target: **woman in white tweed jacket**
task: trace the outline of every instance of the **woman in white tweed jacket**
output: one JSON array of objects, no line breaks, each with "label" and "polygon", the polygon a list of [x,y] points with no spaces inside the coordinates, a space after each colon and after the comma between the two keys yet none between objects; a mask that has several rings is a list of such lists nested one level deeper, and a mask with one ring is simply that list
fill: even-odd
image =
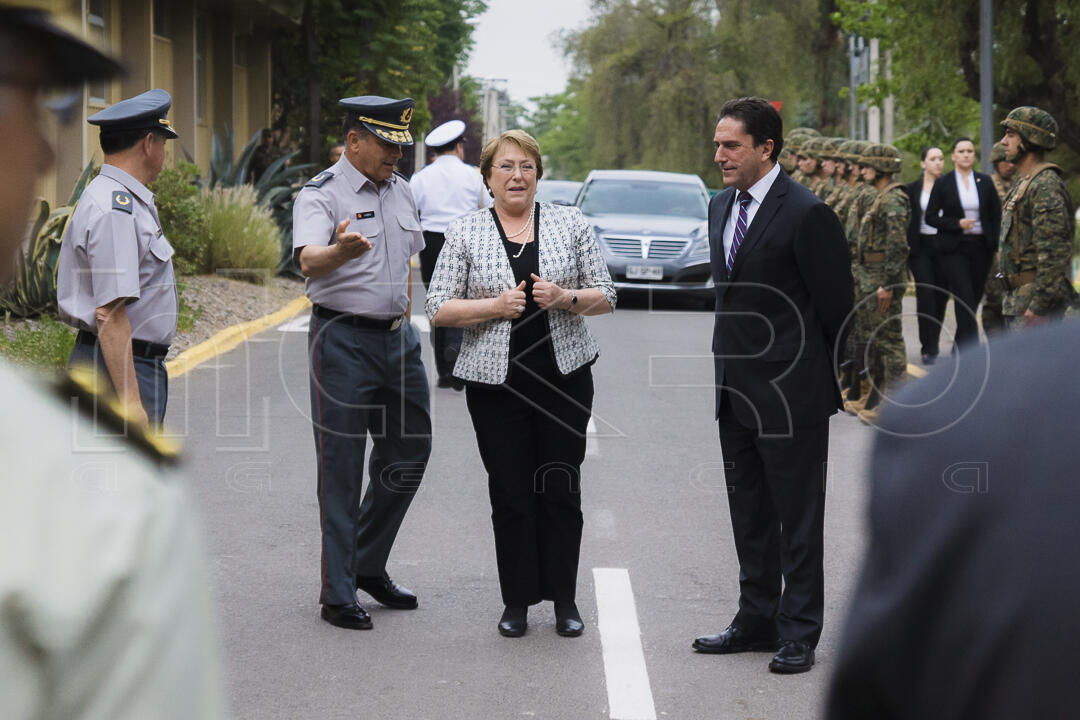
[{"label": "woman in white tweed jacket", "polygon": [[566,636],[580,635],[584,627],[575,604],[577,566],[582,528],[580,475],[593,396],[591,366],[599,354],[582,316],[612,312],[617,296],[592,230],[578,209],[535,202],[536,182],[543,175],[540,149],[533,137],[513,129],[488,142],[481,153],[481,172],[494,201],[493,207],[451,221],[429,288],[425,309],[433,325],[466,328],[453,375],[467,382],[466,397],[489,482],[498,569],[505,610],[497,628],[504,636],[519,637],[526,632],[528,607],[543,600],[554,600],[557,633]]}]

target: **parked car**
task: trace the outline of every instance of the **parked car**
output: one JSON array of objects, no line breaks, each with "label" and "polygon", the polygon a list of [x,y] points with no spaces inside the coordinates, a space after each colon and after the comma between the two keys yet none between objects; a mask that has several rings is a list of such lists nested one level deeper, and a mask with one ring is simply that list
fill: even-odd
[{"label": "parked car", "polygon": [[711,275],[707,223],[709,194],[702,180],[697,175],[651,171],[620,170],[594,170],[588,175],[578,196],[577,205],[593,226],[602,252],[616,286],[621,291],[641,291],[684,294],[699,298],[709,307],[714,302],[714,287]]},{"label": "parked car", "polygon": [[563,205],[573,205],[583,183],[577,181],[547,180],[541,179],[538,184],[536,200],[546,202]]}]

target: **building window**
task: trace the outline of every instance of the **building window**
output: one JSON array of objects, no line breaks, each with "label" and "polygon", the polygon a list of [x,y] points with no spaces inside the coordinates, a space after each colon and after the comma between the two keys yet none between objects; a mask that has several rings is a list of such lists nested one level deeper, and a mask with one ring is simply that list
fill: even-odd
[{"label": "building window", "polygon": [[208,88],[207,77],[207,55],[209,42],[207,18],[204,14],[198,13],[195,20],[195,82],[196,88],[195,92],[196,118],[197,122],[204,123],[206,119],[207,111]]},{"label": "building window", "polygon": [[[89,0],[87,7],[87,26],[88,38],[91,43],[103,51],[109,51],[107,28],[107,16],[108,0]],[[105,80],[88,83],[88,94],[90,103],[98,105],[107,105],[107,85]]]},{"label": "building window", "polygon": [[153,15],[153,34],[159,37],[168,39],[172,39],[170,16],[170,3],[166,0],[154,0],[152,5]]},{"label": "building window", "polygon": [[238,66],[246,67],[248,63],[248,35],[236,35],[234,43],[234,63]]}]

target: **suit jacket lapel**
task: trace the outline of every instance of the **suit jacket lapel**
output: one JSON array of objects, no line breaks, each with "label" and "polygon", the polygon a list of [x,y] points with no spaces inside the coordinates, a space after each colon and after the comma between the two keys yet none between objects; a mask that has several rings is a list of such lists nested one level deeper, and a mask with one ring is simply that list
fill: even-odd
[{"label": "suit jacket lapel", "polygon": [[766,196],[764,201],[758,209],[736,254],[731,275],[732,278],[737,275],[747,256],[760,240],[765,230],[782,205],[784,195],[786,195],[788,178],[781,170]]},{"label": "suit jacket lapel", "polygon": [[[710,227],[710,237],[715,243],[714,251],[719,260],[716,280],[722,283],[728,279],[726,267],[726,257],[724,249],[724,234],[736,194],[734,190],[728,189],[722,192],[727,196],[721,196],[722,201],[721,205],[723,209],[720,215],[719,223]],[[721,295],[726,290],[726,286],[721,283],[720,288]]]}]

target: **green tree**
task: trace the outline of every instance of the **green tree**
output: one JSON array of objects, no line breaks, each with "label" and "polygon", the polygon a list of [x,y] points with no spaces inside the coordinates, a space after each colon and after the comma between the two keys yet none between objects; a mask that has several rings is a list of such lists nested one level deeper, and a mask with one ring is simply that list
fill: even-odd
[{"label": "green tree", "polygon": [[[974,0],[957,3],[942,3],[935,0],[836,0],[837,11],[832,18],[845,31],[880,40],[882,49],[892,51],[892,79],[881,77],[877,82],[857,89],[861,97],[875,103],[892,92],[896,99],[901,125],[909,130],[899,143],[913,152],[922,144],[947,144],[959,134],[978,136],[980,84],[979,47],[979,3]],[[1036,105],[1052,113],[1059,125],[1059,141],[1066,146],[1055,159],[1076,168],[1076,154],[1080,152],[1080,67],[1073,54],[1080,43],[1080,4],[1055,0],[993,0],[995,124],[1014,106]]]},{"label": "green tree", "polygon": [[340,139],[338,98],[366,94],[415,98],[417,102],[413,125],[421,128],[431,120],[426,98],[437,93],[456,65],[464,62],[472,41],[470,19],[485,11],[485,0],[294,0],[294,11],[301,19],[301,26],[281,29],[274,38],[275,74],[273,92],[282,125],[301,129],[311,162],[324,162],[326,146]]}]

